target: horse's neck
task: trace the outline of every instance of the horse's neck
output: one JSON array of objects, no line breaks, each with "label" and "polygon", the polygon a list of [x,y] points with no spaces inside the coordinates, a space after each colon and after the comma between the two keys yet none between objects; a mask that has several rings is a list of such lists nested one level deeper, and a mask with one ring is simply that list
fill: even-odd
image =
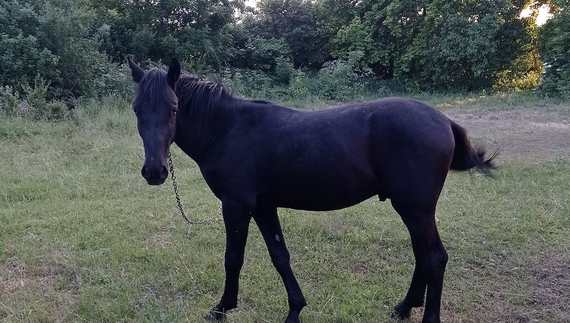
[{"label": "horse's neck", "polygon": [[197,162],[210,150],[215,148],[219,142],[229,130],[229,124],[231,109],[226,108],[223,102],[219,102],[218,106],[210,107],[213,111],[207,111],[203,112],[190,110],[193,108],[197,109],[201,107],[192,107],[191,109],[181,112],[179,116],[181,118],[177,122],[177,132],[175,142],[184,152]]}]

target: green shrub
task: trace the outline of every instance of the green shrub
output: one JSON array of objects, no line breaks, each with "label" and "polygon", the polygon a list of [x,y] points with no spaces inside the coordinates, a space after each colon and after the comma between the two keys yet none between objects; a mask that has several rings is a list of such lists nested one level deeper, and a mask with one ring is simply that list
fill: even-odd
[{"label": "green shrub", "polygon": [[47,120],[51,119],[51,108],[48,103],[46,96],[49,88],[49,83],[47,83],[43,80],[38,80],[33,88],[26,85],[25,91],[27,92],[26,99],[27,103],[30,105],[32,114],[35,119],[43,120]]},{"label": "green shrub", "polygon": [[318,97],[328,101],[345,102],[356,100],[363,95],[364,85],[360,76],[353,71],[352,67],[347,62],[340,60],[336,60],[325,65],[318,73],[313,86],[312,92],[317,93]]},{"label": "green shrub", "polygon": [[33,87],[27,85],[23,87],[22,94],[9,86],[0,87],[0,112],[6,116],[11,117],[29,117],[38,120],[62,120],[67,116],[68,108],[66,104],[62,101],[52,100],[48,100],[48,95],[50,84],[42,79],[38,79]]},{"label": "green shrub", "polygon": [[17,116],[19,113],[18,105],[20,101],[20,97],[18,92],[13,89],[13,87],[7,85],[0,88],[0,112],[7,116]]},{"label": "green shrub", "polygon": [[301,99],[309,97],[311,94],[309,82],[311,81],[307,77],[306,73],[299,69],[293,71],[289,84],[288,89],[289,95],[293,98],[297,98]]}]

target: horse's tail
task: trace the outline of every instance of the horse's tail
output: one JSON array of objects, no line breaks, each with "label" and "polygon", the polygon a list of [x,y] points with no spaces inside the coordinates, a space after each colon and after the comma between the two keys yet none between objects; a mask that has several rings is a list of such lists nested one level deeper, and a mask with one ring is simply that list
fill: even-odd
[{"label": "horse's tail", "polygon": [[455,143],[455,148],[450,168],[453,170],[464,171],[475,168],[487,176],[492,176],[491,172],[495,167],[492,160],[499,154],[496,152],[489,158],[485,158],[486,151],[481,148],[474,148],[471,144],[467,136],[465,129],[460,126],[456,123],[450,120]]}]

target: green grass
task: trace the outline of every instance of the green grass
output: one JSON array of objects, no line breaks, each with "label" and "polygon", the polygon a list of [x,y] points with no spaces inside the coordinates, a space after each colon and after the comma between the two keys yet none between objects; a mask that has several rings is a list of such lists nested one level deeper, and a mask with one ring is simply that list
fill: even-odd
[{"label": "green grass", "polygon": [[[224,229],[221,219],[189,227],[178,214],[170,182],[160,187],[149,187],[139,173],[144,155],[128,103],[112,101],[90,102],[87,108],[80,108],[72,120],[57,123],[37,122],[16,118],[0,119],[0,321],[5,322],[201,322],[209,309],[217,303],[223,288]],[[450,173],[438,207],[439,230],[450,256],[443,293],[442,322],[569,322],[570,302],[570,160],[499,160],[500,166],[495,180],[465,173]],[[284,232],[292,257],[292,265],[309,304],[301,315],[304,322],[395,322],[390,316],[391,308],[405,296],[413,268],[413,258],[407,231],[390,204],[372,199],[351,208],[332,212],[280,211]],[[227,323],[280,322],[287,314],[286,294],[277,273],[272,266],[261,236],[252,222],[241,279],[240,306],[229,313]],[[193,221],[209,218],[217,212],[219,204],[203,180],[196,165],[177,148],[172,148],[179,186],[187,214]],[[421,322],[421,313],[418,309],[409,322]]]}]

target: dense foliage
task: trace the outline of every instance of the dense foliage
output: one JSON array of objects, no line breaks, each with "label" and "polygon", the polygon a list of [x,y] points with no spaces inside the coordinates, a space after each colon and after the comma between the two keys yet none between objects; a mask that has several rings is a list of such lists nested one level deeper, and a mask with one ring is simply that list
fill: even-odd
[{"label": "dense foliage", "polygon": [[543,26],[539,32],[539,46],[540,52],[544,60],[545,68],[544,79],[540,89],[545,93],[552,95],[561,96],[566,99],[570,99],[570,2],[566,0],[556,0],[549,3],[551,10],[554,14],[552,18]]},{"label": "dense foliage", "polygon": [[[259,0],[256,8],[245,7],[244,0],[7,0],[0,2],[0,109],[12,114],[33,111],[40,101],[43,109],[60,109],[77,98],[90,98],[129,93],[130,85],[123,66],[124,58],[130,55],[143,64],[160,64],[175,56],[183,60],[185,68],[199,74],[217,74],[242,93],[266,96],[268,89],[279,88],[293,96],[317,93],[327,100],[351,99],[351,95],[335,94],[334,86],[338,87],[338,93],[355,93],[376,86],[380,91],[387,86],[416,91],[457,92],[502,89],[526,90],[538,88],[548,95],[570,97],[570,62],[568,58],[570,39],[570,14],[566,0],[546,0],[534,3],[530,0],[359,0]],[[554,16],[545,26],[539,27],[535,24],[536,10],[541,4],[548,4]],[[530,6],[535,10],[533,15],[521,19],[521,12]]]}]

